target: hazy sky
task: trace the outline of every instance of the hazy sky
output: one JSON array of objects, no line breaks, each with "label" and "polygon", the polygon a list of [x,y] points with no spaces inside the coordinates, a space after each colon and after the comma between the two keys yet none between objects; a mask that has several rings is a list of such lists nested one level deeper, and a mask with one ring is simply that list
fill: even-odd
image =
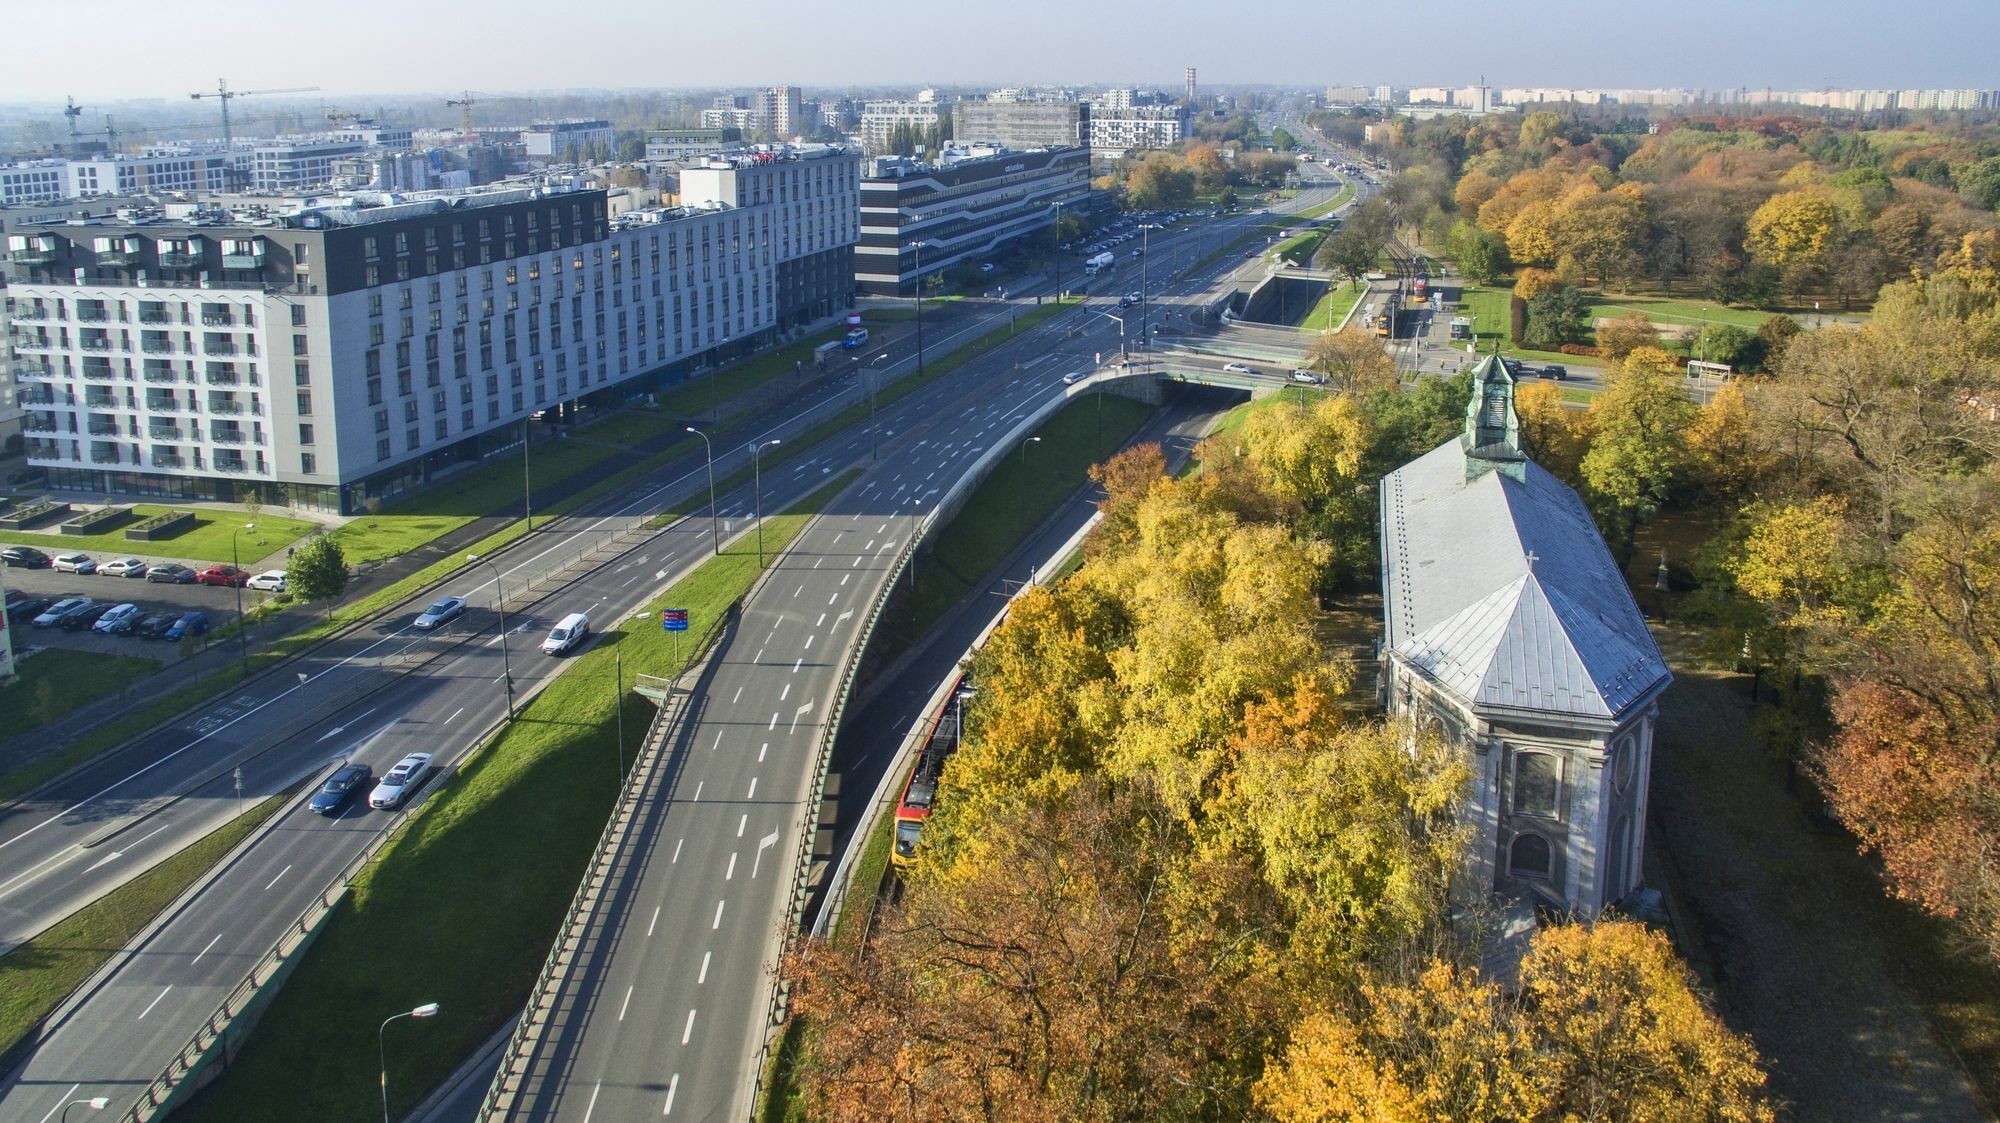
[{"label": "hazy sky", "polygon": [[[13,40],[0,67],[0,102],[76,100],[90,106],[130,97],[180,98],[225,76],[236,89],[319,86],[329,95],[434,91],[799,84],[809,87],[936,84],[1127,83],[1178,87],[1182,66],[1195,65],[1204,83],[1457,85],[1485,76],[1494,85],[1869,87],[1999,87],[2000,0],[1679,0],[1667,5],[1621,0],[1367,0],[1265,0],[1249,3],[1074,0],[882,0],[853,4],[775,0],[614,4],[511,0],[343,0],[306,4],[280,0],[250,5],[94,0],[75,26],[48,4],[7,21]],[[38,19],[53,23],[47,37],[35,33]]]}]

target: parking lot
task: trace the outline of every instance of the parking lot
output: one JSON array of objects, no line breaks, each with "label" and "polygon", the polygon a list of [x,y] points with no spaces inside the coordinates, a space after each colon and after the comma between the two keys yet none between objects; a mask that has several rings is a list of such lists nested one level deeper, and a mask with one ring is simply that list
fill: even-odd
[{"label": "parking lot", "polygon": [[[140,578],[64,573],[51,570],[8,567],[3,575],[6,587],[41,599],[84,595],[99,603],[138,605],[142,613],[184,612],[198,609],[208,613],[212,629],[222,627],[235,620],[236,590],[225,587],[155,583]],[[28,645],[160,658],[174,645],[158,640],[99,634],[90,630],[72,631],[56,627],[34,628],[23,618],[12,629],[17,650]],[[247,611],[269,598],[270,594],[244,588],[242,604]]]}]

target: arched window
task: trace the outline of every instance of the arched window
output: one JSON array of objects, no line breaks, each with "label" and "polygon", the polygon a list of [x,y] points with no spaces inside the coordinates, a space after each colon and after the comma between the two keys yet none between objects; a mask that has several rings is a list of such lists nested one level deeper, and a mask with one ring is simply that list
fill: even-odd
[{"label": "arched window", "polygon": [[1514,875],[1541,878],[1548,878],[1551,872],[1552,855],[1550,842],[1537,834],[1520,834],[1513,840],[1510,852],[1510,870]]},{"label": "arched window", "polygon": [[1517,753],[1515,759],[1515,771],[1512,808],[1515,813],[1552,818],[1557,816],[1560,783],[1558,762],[1554,756],[1543,753]]}]

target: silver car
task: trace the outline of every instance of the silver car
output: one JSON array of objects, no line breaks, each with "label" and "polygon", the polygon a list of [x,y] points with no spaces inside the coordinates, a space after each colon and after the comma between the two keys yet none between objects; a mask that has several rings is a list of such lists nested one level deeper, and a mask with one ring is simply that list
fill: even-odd
[{"label": "silver car", "polygon": [[435,603],[415,619],[414,626],[420,630],[432,630],[460,615],[464,609],[466,603],[463,597],[446,597]]},{"label": "silver car", "polygon": [[368,797],[370,806],[377,809],[389,809],[399,806],[410,793],[415,791],[430,771],[432,756],[426,753],[413,753],[405,757],[384,775]]}]

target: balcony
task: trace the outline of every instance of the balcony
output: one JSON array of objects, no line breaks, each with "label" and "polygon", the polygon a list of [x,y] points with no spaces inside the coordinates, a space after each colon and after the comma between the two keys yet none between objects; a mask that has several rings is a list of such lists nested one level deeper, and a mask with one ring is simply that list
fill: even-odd
[{"label": "balcony", "polygon": [[242,406],[233,402],[211,401],[208,406],[208,412],[219,415],[234,416],[241,415],[245,412]]},{"label": "balcony", "polygon": [[173,383],[179,381],[179,373],[171,369],[148,368],[144,374],[146,381],[156,383]]},{"label": "balcony", "polygon": [[203,354],[214,356],[233,356],[238,354],[239,350],[233,341],[224,341],[210,340],[204,344]]},{"label": "balcony", "polygon": [[184,467],[186,463],[185,458],[177,454],[161,453],[154,453],[151,458],[151,465],[156,468],[180,469]]},{"label": "balcony", "polygon": [[232,370],[219,370],[211,369],[206,372],[205,378],[207,383],[211,385],[235,385],[241,382],[240,376]]},{"label": "balcony", "polygon": [[128,268],[137,264],[140,259],[138,251],[134,248],[98,249],[95,254],[97,264],[102,267]]},{"label": "balcony", "polygon": [[115,410],[120,408],[115,397],[106,396],[102,397],[86,397],[84,404],[85,408],[100,410]]},{"label": "balcony", "polygon": [[147,432],[148,439],[156,441],[168,441],[179,442],[183,437],[183,430],[177,427],[152,427]]},{"label": "balcony", "polygon": [[40,334],[31,334],[23,333],[16,336],[12,344],[17,351],[47,351],[59,349],[59,344],[56,337]]},{"label": "balcony", "polygon": [[178,353],[179,348],[175,341],[164,339],[146,339],[141,341],[141,348],[145,353],[158,354],[171,354]]},{"label": "balcony", "polygon": [[43,387],[41,388],[25,388],[18,391],[17,396],[17,402],[24,406],[39,406],[46,407],[55,405],[55,397],[51,388]]},{"label": "balcony", "polygon": [[33,305],[25,305],[15,309],[11,314],[12,320],[16,322],[42,322],[51,319],[51,310],[45,306]]},{"label": "balcony", "polygon": [[114,341],[108,337],[83,338],[79,343],[80,350],[94,352],[107,352],[114,349]]},{"label": "balcony", "polygon": [[158,252],[158,260],[161,267],[167,269],[186,269],[198,267],[201,262],[201,254],[192,250],[167,250],[163,249]]},{"label": "balcony", "polygon": [[236,324],[234,318],[226,313],[204,313],[201,318],[203,325],[207,327],[216,328],[232,327]]},{"label": "balcony", "polygon": [[56,256],[54,246],[52,244],[45,246],[29,246],[10,250],[9,259],[13,264],[28,266],[45,266],[53,263]]},{"label": "balcony", "polygon": [[121,435],[119,427],[115,423],[93,422],[88,426],[88,431],[92,436],[103,437],[117,437]]},{"label": "balcony", "polygon": [[56,376],[54,370],[41,364],[24,364],[17,368],[16,374],[17,380],[35,380],[46,381],[53,380]]},{"label": "balcony", "polygon": [[265,258],[262,247],[258,246],[250,252],[232,252],[227,248],[221,257],[222,267],[226,270],[253,270],[262,268]]},{"label": "balcony", "polygon": [[116,450],[109,451],[94,451],[90,457],[91,463],[100,465],[109,464],[115,465],[121,463],[121,455]]},{"label": "balcony", "polygon": [[76,311],[75,319],[79,322],[108,322],[110,318],[107,310],[100,308],[93,308],[81,306]]},{"label": "balcony", "polygon": [[58,425],[52,417],[24,416],[22,423],[24,431],[32,433],[50,433],[58,431]]},{"label": "balcony", "polygon": [[108,365],[85,365],[82,371],[84,378],[93,381],[110,381],[116,378],[116,371]]},{"label": "balcony", "polygon": [[31,442],[26,451],[26,458],[31,461],[51,461],[63,459],[63,455],[59,447],[53,444],[39,444]]},{"label": "balcony", "polygon": [[163,310],[142,310],[138,315],[138,320],[141,324],[152,325],[171,325],[176,322],[171,314]]},{"label": "balcony", "polygon": [[145,409],[153,413],[184,412],[191,408],[179,399],[171,397],[152,397],[145,400]]},{"label": "balcony", "polygon": [[210,433],[210,441],[215,444],[234,445],[240,445],[246,443],[246,434],[239,430],[223,430]]},{"label": "balcony", "polygon": [[231,473],[248,473],[250,464],[240,459],[218,459],[211,465],[215,471]]}]

